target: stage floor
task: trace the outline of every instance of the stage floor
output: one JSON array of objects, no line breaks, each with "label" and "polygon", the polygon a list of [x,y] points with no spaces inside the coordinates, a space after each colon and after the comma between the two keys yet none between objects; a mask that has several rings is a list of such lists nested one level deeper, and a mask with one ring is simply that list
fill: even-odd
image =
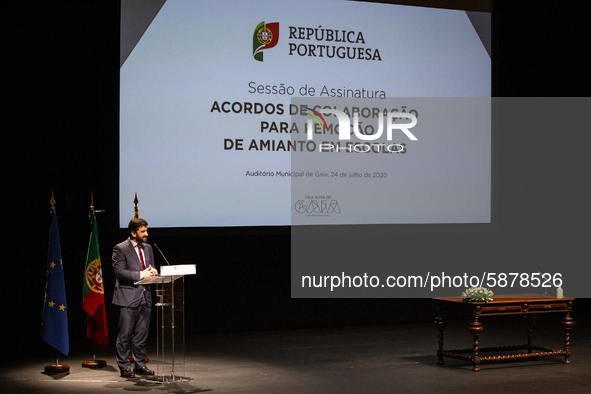
[{"label": "stage floor", "polygon": [[[437,364],[437,328],[431,323],[351,327],[197,335],[187,338],[186,367],[187,382],[165,385],[134,379],[121,378],[115,362],[114,350],[97,352],[97,358],[107,360],[107,367],[95,370],[82,368],[81,362],[89,357],[76,349],[59,361],[71,365],[70,373],[46,376],[43,368],[53,360],[35,354],[30,361],[11,361],[4,356],[0,363],[0,393],[109,393],[133,391],[159,393],[197,393],[201,392],[226,393],[469,393],[540,393],[556,392],[591,393],[591,324],[576,320],[571,337],[571,365],[566,365],[560,357],[522,362],[505,362],[482,364],[480,372],[473,372],[471,363],[446,358],[443,366]],[[481,347],[503,344],[521,344],[527,341],[526,324],[518,319],[491,319],[485,322],[484,331],[480,338]],[[559,320],[545,317],[538,320],[533,341],[563,347],[564,337]],[[450,322],[446,330],[446,348],[471,347],[472,341],[467,321]],[[149,352],[155,353],[155,347],[150,347]]]}]

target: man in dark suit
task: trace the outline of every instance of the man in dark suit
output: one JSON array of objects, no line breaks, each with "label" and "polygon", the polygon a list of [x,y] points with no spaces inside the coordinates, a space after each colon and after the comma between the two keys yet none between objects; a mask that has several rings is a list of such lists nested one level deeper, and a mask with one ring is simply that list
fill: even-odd
[{"label": "man in dark suit", "polygon": [[[148,224],[143,218],[133,218],[128,225],[129,238],[125,241],[116,245],[113,250],[112,263],[116,281],[112,303],[119,307],[119,330],[116,344],[117,354],[117,361],[122,377],[135,377],[135,374],[148,375],[154,375],[154,371],[147,368],[145,362],[145,352],[149,329],[152,301],[150,289],[143,285],[137,285],[133,284],[141,279],[152,278],[158,274],[154,266],[154,257],[151,245],[147,244],[148,232],[147,228]],[[135,362],[134,370],[131,369],[131,364],[128,358],[130,350]]]}]

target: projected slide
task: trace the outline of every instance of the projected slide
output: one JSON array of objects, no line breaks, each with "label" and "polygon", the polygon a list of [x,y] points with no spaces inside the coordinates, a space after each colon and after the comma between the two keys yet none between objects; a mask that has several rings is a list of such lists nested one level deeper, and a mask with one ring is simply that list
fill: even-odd
[{"label": "projected slide", "polygon": [[[138,194],[142,214],[153,227],[275,226],[306,224],[442,223],[490,223],[491,131],[490,126],[491,58],[474,22],[475,18],[464,11],[346,1],[178,1],[122,2],[122,31],[120,139],[120,225],[128,225],[134,193]],[[336,113],[322,112],[328,108],[340,111],[351,123],[340,127]],[[360,134],[353,131],[355,110],[358,114]],[[384,127],[382,136],[377,138],[379,120]]]}]

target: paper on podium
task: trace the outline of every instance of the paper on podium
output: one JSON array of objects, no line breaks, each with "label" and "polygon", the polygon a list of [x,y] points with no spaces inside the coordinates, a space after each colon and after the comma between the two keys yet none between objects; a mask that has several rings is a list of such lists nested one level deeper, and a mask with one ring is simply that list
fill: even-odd
[{"label": "paper on podium", "polygon": [[160,269],[160,276],[164,277],[171,276],[177,276],[192,275],[196,274],[196,264],[185,264],[183,265],[161,266]]}]

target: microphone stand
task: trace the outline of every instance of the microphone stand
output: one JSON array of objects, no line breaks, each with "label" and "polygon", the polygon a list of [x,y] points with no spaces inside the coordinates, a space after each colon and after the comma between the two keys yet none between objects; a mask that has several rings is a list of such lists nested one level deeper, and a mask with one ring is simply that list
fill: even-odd
[{"label": "microphone stand", "polygon": [[164,259],[168,266],[169,265],[170,267],[170,264],[159,247],[158,247],[156,243],[154,243],[154,245],[158,250]]}]

